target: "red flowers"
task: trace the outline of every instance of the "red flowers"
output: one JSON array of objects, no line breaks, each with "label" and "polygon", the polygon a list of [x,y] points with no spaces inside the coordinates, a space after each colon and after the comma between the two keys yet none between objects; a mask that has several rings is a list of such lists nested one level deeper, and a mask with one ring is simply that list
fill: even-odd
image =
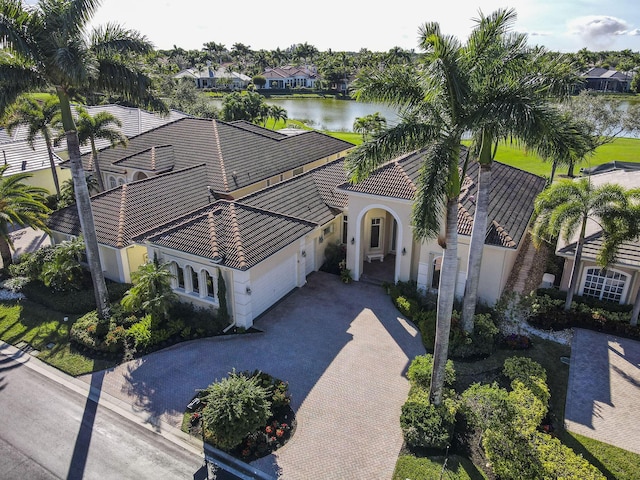
[{"label": "red flowers", "polygon": [[265,431],[267,434],[271,434],[273,432],[273,428],[271,426],[267,426],[265,429]]}]

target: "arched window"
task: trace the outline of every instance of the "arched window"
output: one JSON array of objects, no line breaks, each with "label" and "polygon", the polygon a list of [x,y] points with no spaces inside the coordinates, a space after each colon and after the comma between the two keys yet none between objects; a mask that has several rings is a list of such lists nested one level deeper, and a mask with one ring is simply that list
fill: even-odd
[{"label": "arched window", "polygon": [[213,298],[215,298],[213,277],[210,275],[208,271],[205,271],[206,286],[206,290],[207,296]]},{"label": "arched window", "polygon": [[622,302],[624,293],[628,278],[626,274],[613,270],[603,271],[599,268],[594,267],[586,269],[582,291],[582,295],[585,296],[618,303]]},{"label": "arched window", "polygon": [[443,257],[439,256],[433,259],[432,265],[432,269],[431,288],[436,290],[439,288],[440,276],[442,267],[442,263]]},{"label": "arched window", "polygon": [[199,293],[199,281],[198,274],[194,269],[190,267],[191,278],[192,284],[192,292],[197,293]]},{"label": "arched window", "polygon": [[125,183],[124,179],[120,177],[117,181],[118,185],[119,186],[123,185]]},{"label": "arched window", "polygon": [[184,275],[184,271],[183,268],[176,264],[175,263],[177,284],[178,288],[185,289]]},{"label": "arched window", "polygon": [[116,178],[113,176],[109,176],[109,184],[110,188],[115,188],[117,185]]}]

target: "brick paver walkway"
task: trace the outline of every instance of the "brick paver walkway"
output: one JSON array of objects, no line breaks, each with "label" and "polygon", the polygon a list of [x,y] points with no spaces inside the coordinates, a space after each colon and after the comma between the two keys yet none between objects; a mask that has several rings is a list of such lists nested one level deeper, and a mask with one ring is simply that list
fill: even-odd
[{"label": "brick paver walkway", "polygon": [[[255,324],[263,333],[205,339],[178,345],[98,374],[103,375],[102,390],[132,405],[134,410],[152,422],[159,418],[179,427],[183,410],[197,388],[202,388],[231,371],[259,369],[289,381],[297,422],[297,431],[288,444],[273,455],[255,462],[255,466],[268,473],[276,473],[287,479],[390,479],[403,441],[399,425],[400,408],[410,388],[405,376],[407,367],[414,356],[424,353],[419,334],[411,324],[401,317],[381,288],[360,283],[343,285],[337,276],[316,272],[308,278],[308,284],[285,299]],[[88,375],[82,378],[88,383],[92,377]]]},{"label": "brick paver walkway", "polygon": [[611,444],[630,451],[640,454],[640,409],[638,405],[640,401],[640,342],[576,328],[573,337],[569,380],[565,413],[565,426],[570,431]]}]

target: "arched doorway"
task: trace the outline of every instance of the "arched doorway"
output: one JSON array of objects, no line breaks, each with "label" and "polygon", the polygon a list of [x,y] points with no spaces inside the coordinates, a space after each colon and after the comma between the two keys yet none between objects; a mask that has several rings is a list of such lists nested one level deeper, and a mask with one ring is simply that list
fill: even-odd
[{"label": "arched doorway", "polygon": [[356,242],[355,247],[352,251],[354,255],[354,279],[374,283],[381,284],[385,282],[394,283],[399,280],[401,259],[407,255],[407,250],[402,245],[402,227],[401,220],[398,214],[385,205],[369,205],[366,209],[360,212],[356,221]]}]

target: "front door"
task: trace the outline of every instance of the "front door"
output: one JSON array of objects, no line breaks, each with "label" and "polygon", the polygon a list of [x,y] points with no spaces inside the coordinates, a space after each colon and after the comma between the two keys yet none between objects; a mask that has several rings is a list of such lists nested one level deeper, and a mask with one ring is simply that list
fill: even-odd
[{"label": "front door", "polygon": [[383,251],[383,236],[382,238],[383,230],[383,218],[372,218],[371,222],[370,239],[370,251]]}]

